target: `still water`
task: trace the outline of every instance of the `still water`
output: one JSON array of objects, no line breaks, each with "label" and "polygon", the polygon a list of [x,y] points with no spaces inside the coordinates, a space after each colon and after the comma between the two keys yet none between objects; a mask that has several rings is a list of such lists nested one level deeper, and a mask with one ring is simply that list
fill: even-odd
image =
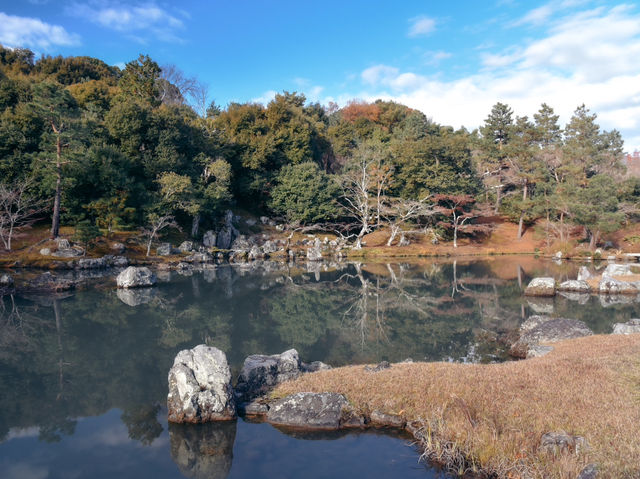
[{"label": "still water", "polygon": [[560,280],[574,278],[579,264],[556,264],[531,258],[509,257],[484,261],[372,264],[315,265],[300,269],[272,263],[250,266],[218,266],[198,272],[163,273],[156,289],[129,292],[115,291],[112,278],[102,281],[102,287],[60,296],[6,296],[0,299],[0,478],[156,477],[238,478],[243,477],[440,477],[438,471],[419,463],[417,450],[409,446],[407,438],[374,432],[292,437],[266,424],[254,424],[240,420],[229,424],[185,427],[166,424],[167,373],[177,352],[204,342],[225,351],[236,376],[246,355],[260,353],[273,354],[295,347],[304,361],[321,360],[334,366],[406,359],[488,362],[505,360],[501,337],[514,329],[531,314],[541,313],[584,320],[595,333],[610,333],[612,324],[640,316],[640,305],[628,298],[617,300],[587,296],[534,301],[523,298],[522,289],[533,276],[551,275]]}]

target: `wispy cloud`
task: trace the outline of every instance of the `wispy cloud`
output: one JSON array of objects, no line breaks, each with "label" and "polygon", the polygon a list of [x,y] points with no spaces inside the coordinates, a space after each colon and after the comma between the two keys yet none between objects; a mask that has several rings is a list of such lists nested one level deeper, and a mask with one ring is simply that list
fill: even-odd
[{"label": "wispy cloud", "polygon": [[409,37],[425,36],[435,31],[436,27],[436,23],[435,19],[425,16],[419,16],[410,19],[409,21],[410,25],[408,33]]},{"label": "wispy cloud", "polygon": [[[68,14],[82,18],[106,28],[127,34],[130,38],[143,43],[147,41],[147,35],[151,35],[156,40],[171,42],[178,42],[182,41],[177,32],[185,28],[184,21],[173,15],[166,10],[154,3],[146,3],[139,5],[132,5],[121,3],[109,3],[102,2],[98,3],[81,4],[77,3],[67,9]],[[179,15],[186,19],[183,14],[179,12]]]},{"label": "wispy cloud", "polygon": [[66,46],[71,46],[80,44],[80,37],[76,34],[70,33],[62,26],[49,24],[37,18],[8,15],[4,13],[0,12],[0,43],[10,47],[27,47],[47,51],[53,47]]},{"label": "wispy cloud", "polygon": [[543,35],[537,39],[510,46],[503,50],[476,52],[485,69],[475,74],[444,81],[435,76],[427,76],[385,64],[376,65],[361,71],[362,90],[351,95],[366,99],[385,98],[395,100],[421,110],[441,123],[472,128],[481,125],[494,102],[501,101],[508,103],[520,114],[532,115],[543,101],[554,107],[561,116],[562,121],[567,121],[577,105],[584,103],[599,115],[600,124],[607,129],[621,129],[628,149],[640,148],[640,62],[640,15],[631,6],[619,6],[610,9],[600,8],[576,12],[570,11],[545,24]]}]

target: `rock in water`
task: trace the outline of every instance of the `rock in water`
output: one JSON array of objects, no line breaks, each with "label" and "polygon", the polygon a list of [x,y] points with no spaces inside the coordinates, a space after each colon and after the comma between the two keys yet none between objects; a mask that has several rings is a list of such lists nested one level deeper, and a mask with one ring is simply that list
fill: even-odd
[{"label": "rock in water", "polygon": [[117,277],[117,284],[118,288],[124,288],[147,287],[155,285],[157,280],[155,275],[148,267],[135,267],[131,266],[122,271]]},{"label": "rock in water", "polygon": [[589,293],[590,289],[589,285],[586,281],[574,280],[569,280],[561,283],[558,287],[558,291],[572,292],[583,293]]},{"label": "rock in water", "polygon": [[231,382],[231,375],[225,354],[216,348],[203,345],[199,345],[192,349],[180,351],[176,357],[168,376],[169,385],[168,404],[168,421],[178,423],[201,423],[213,421],[230,420],[236,418],[236,409]]},{"label": "rock in water", "polygon": [[235,422],[223,422],[225,423],[205,424],[196,426],[179,424],[169,424],[169,432],[171,456],[181,473],[186,477],[198,479],[223,479],[227,478],[231,468],[233,459],[233,448],[237,426]]},{"label": "rock in water", "polygon": [[537,317],[542,319],[538,325],[531,327],[531,329],[525,330],[518,341],[511,346],[510,353],[513,356],[523,358],[527,357],[530,349],[543,343],[550,343],[592,335],[593,333],[584,322],[575,319],[559,318],[545,320],[545,317]]},{"label": "rock in water", "polygon": [[[599,284],[599,293],[604,294],[631,294],[633,295],[638,294],[639,290],[633,283],[622,281],[603,275],[603,276]],[[615,265],[609,265],[612,266],[617,266]]]},{"label": "rock in water", "polygon": [[525,290],[525,295],[530,296],[555,296],[556,293],[555,288],[555,279],[548,277],[541,277],[539,278],[534,278],[529,284]]},{"label": "rock in water", "polygon": [[314,393],[304,392],[291,395],[272,403],[267,414],[267,421],[276,425],[312,429],[337,430],[340,426],[340,422],[343,415],[343,410],[348,410],[348,402],[343,395],[335,393]]},{"label": "rock in water", "polygon": [[242,369],[240,373],[236,387],[236,396],[242,401],[250,401],[255,398],[264,394],[279,383],[288,380],[297,378],[301,372],[301,365],[298,353],[294,348],[277,355],[252,355],[246,358]]}]

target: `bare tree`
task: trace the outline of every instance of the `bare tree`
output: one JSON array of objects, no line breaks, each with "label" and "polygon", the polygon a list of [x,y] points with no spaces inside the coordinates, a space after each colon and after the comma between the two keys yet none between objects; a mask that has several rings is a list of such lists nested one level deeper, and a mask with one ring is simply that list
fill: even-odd
[{"label": "bare tree", "polygon": [[155,239],[158,235],[160,231],[168,227],[172,227],[176,229],[180,230],[179,226],[176,222],[174,216],[170,215],[163,215],[161,216],[153,213],[148,216],[148,226],[142,230],[142,235],[147,238],[147,243],[146,256],[149,256],[152,244]]},{"label": "bare tree", "polygon": [[172,64],[161,66],[160,78],[158,82],[159,94],[159,100],[164,104],[180,105],[188,102],[198,114],[202,117],[206,116],[208,89],[207,85],[200,81],[195,77],[188,77],[179,68]]},{"label": "bare tree", "polygon": [[490,226],[485,224],[477,225],[468,225],[467,222],[475,218],[488,214],[488,211],[483,211],[477,207],[475,199],[470,195],[439,194],[434,196],[434,200],[438,204],[437,211],[450,219],[446,222],[442,222],[443,226],[453,229],[453,245],[455,249],[458,246],[457,241],[459,230],[464,229],[468,232],[476,232],[480,233],[490,231]]},{"label": "bare tree", "polygon": [[397,236],[402,230],[403,225],[410,221],[420,217],[430,216],[436,213],[434,205],[430,202],[431,194],[417,201],[413,200],[406,200],[398,198],[389,199],[384,206],[381,212],[383,218],[388,222],[391,232],[386,245],[391,247]]},{"label": "bare tree", "polygon": [[357,168],[343,176],[343,194],[344,206],[349,213],[357,220],[360,230],[357,236],[355,248],[360,249],[362,245],[362,239],[370,230],[370,223],[373,217],[372,213],[370,191],[372,180],[370,172],[370,167],[374,162],[361,157]]},{"label": "bare tree", "polygon": [[24,180],[10,185],[0,184],[0,237],[6,250],[11,250],[12,246],[12,240],[16,234],[25,229],[30,227],[38,219],[38,215],[43,211],[42,202],[29,195],[27,191],[30,185],[30,180]]}]

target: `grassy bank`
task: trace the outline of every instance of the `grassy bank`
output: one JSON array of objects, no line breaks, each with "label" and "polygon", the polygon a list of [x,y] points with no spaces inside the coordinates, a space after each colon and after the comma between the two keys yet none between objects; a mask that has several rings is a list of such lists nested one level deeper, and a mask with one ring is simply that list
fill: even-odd
[{"label": "grassy bank", "polygon": [[[458,459],[458,473],[481,471],[501,477],[546,477],[574,479],[587,463],[598,463],[601,477],[640,477],[640,349],[640,335],[587,337],[556,344],[553,352],[545,357],[516,362],[486,365],[439,363],[423,363],[395,364],[389,369],[374,373],[365,373],[362,366],[352,366],[306,375],[295,381],[281,385],[274,393],[279,396],[303,391],[343,393],[357,409],[364,413],[378,410],[386,413],[403,415],[409,421],[421,421],[426,434],[423,443],[429,458],[452,464]],[[538,448],[543,433],[559,430],[585,437],[590,445],[585,452],[554,455],[542,452]],[[466,472],[459,467],[461,457],[466,458]]]}]

